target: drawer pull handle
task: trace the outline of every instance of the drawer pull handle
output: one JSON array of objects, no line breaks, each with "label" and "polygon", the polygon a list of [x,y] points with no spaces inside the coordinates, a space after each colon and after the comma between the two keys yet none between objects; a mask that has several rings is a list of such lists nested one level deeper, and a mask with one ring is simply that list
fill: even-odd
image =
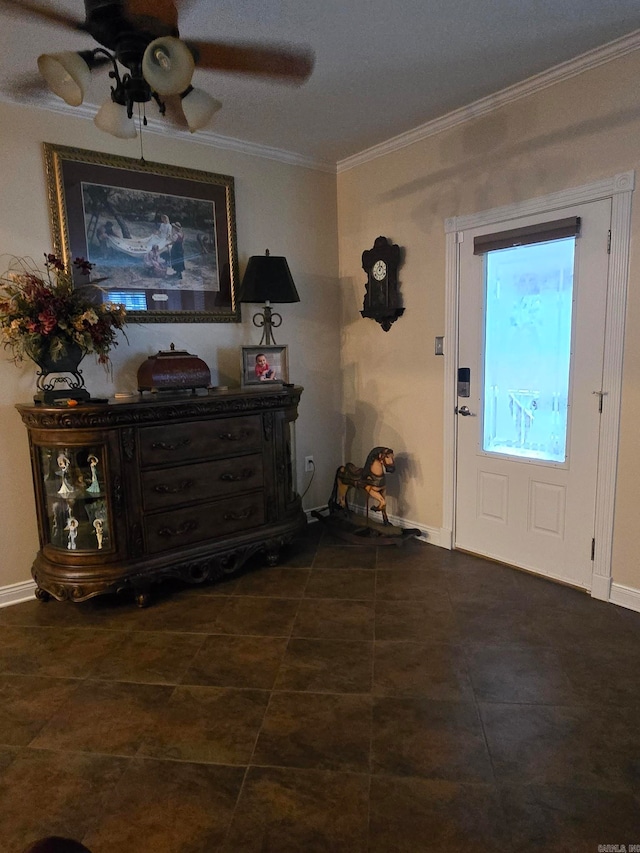
[{"label": "drawer pull handle", "polygon": [[244,469],[243,471],[236,474],[230,473],[224,473],[220,476],[220,480],[227,482],[237,482],[249,479],[254,475],[255,471],[252,469]]},{"label": "drawer pull handle", "polygon": [[226,513],[223,517],[225,521],[236,521],[248,519],[254,512],[254,507],[250,507],[245,510],[240,512],[232,512]]},{"label": "drawer pull handle", "polygon": [[180,483],[172,486],[165,484],[158,484],[154,486],[154,491],[160,494],[177,494],[190,489],[194,484],[192,480],[185,480]]},{"label": "drawer pull handle", "polygon": [[194,531],[198,528],[198,522],[194,520],[189,520],[182,523],[178,528],[162,527],[158,530],[158,535],[168,537],[182,536]]},{"label": "drawer pull handle", "polygon": [[161,441],[152,443],[151,448],[154,450],[165,450],[174,451],[187,446],[191,443],[191,439],[186,438],[174,444],[169,443]]},{"label": "drawer pull handle", "polygon": [[218,436],[219,439],[225,441],[238,441],[248,437],[251,434],[246,431],[241,431],[236,434],[230,432],[226,433],[220,433]]}]

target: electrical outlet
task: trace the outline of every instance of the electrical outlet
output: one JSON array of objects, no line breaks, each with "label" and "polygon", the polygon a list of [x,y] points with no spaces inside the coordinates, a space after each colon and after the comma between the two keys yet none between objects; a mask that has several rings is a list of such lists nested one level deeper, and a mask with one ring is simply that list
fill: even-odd
[{"label": "electrical outlet", "polygon": [[305,469],[304,467],[305,472],[311,472],[315,470],[315,465],[313,456],[306,456],[305,459]]}]

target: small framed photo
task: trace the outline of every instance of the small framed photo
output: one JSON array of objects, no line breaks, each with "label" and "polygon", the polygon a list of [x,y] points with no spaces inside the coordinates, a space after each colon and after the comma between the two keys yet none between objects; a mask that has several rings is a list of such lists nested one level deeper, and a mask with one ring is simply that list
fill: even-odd
[{"label": "small framed photo", "polygon": [[281,385],[289,382],[287,348],[286,346],[243,346],[241,350],[242,354],[242,386]]}]

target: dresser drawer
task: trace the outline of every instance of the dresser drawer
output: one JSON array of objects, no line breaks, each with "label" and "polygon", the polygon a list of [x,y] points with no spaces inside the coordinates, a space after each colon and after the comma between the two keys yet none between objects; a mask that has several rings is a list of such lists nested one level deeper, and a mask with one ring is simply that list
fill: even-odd
[{"label": "dresser drawer", "polygon": [[263,485],[263,463],[261,454],[254,454],[235,458],[205,462],[158,470],[149,470],[141,473],[144,511],[150,511],[171,507],[187,503],[209,501],[225,496],[233,496],[246,491],[261,489]]},{"label": "dresser drawer", "polygon": [[229,456],[252,451],[260,450],[262,440],[261,417],[256,415],[230,418],[218,418],[214,420],[141,428],[139,434],[141,463],[143,467],[181,463],[189,460],[220,456]]},{"label": "dresser drawer", "polygon": [[212,540],[248,529],[252,529],[264,523],[264,492],[258,492],[243,496],[161,513],[145,518],[147,550],[151,554]]}]

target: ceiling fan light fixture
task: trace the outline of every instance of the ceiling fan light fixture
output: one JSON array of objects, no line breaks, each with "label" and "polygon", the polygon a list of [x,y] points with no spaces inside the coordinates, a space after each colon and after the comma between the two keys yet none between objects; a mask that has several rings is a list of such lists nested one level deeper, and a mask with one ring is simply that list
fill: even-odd
[{"label": "ceiling fan light fixture", "polygon": [[117,103],[110,98],[109,100],[104,103],[94,118],[94,124],[101,130],[121,139],[132,139],[136,138],[137,134],[136,126],[134,121],[128,117],[126,106]]},{"label": "ceiling fan light fixture", "polygon": [[201,129],[207,125],[214,114],[222,107],[222,103],[212,97],[207,93],[200,89],[189,86],[181,95],[181,101],[184,114],[189,130],[193,133]]},{"label": "ceiling fan light fixture", "polygon": [[91,74],[90,67],[80,53],[74,52],[63,52],[55,54],[43,54],[39,56],[37,62],[39,70],[52,92],[63,99],[69,106],[78,106],[82,104],[85,92],[89,84]]},{"label": "ceiling fan light fixture", "polygon": [[170,36],[157,38],[149,44],[145,50],[142,61],[142,73],[149,86],[160,95],[165,96],[180,94],[190,85],[195,66],[193,54],[184,42],[177,38]]}]

